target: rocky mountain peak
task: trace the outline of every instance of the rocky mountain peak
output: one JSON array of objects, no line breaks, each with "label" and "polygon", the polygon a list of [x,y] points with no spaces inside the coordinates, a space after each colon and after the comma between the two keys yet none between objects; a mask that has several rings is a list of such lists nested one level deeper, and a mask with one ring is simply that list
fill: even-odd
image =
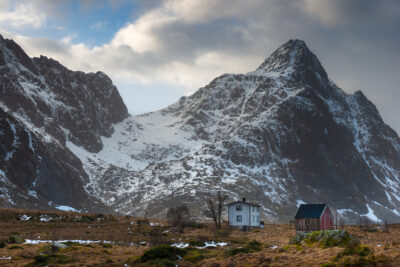
[{"label": "rocky mountain peak", "polygon": [[328,77],[326,73],[318,59],[309,49],[304,41],[296,39],[291,39],[276,50],[257,68],[256,72],[261,73],[273,72],[277,72],[281,74],[289,74],[293,73],[298,74],[300,73],[305,74],[316,73],[322,78],[326,78]]}]

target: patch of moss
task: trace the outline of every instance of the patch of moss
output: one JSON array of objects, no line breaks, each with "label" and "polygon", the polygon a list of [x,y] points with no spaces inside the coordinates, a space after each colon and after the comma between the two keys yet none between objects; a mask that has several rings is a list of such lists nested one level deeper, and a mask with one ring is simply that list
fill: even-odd
[{"label": "patch of moss", "polygon": [[161,259],[167,259],[171,261],[174,261],[181,257],[185,256],[187,252],[186,250],[174,247],[167,245],[159,245],[154,247],[153,247],[143,253],[143,254],[140,258],[141,263],[142,262],[147,262],[152,260]]},{"label": "patch of moss", "polygon": [[317,244],[323,247],[323,248],[327,248],[336,246],[345,247],[353,243],[356,243],[356,241],[347,231],[341,230],[331,230],[329,231],[317,231],[306,233],[299,233],[295,236],[290,239],[289,244],[292,245],[301,245],[302,243],[306,244],[310,246]]},{"label": "patch of moss", "polygon": [[112,244],[108,243],[103,243],[102,246],[104,248],[112,248]]},{"label": "patch of moss", "polygon": [[22,238],[16,235],[12,235],[8,238],[7,243],[12,244],[22,244],[25,240]]},{"label": "patch of moss", "polygon": [[241,253],[245,253],[245,254],[254,252],[261,251],[262,248],[262,244],[259,242],[254,240],[254,241],[249,242],[245,247],[236,248],[232,248],[226,251],[226,254],[232,256]]},{"label": "patch of moss", "polygon": [[363,245],[357,244],[359,245],[354,245],[346,247],[344,250],[335,256],[334,260],[336,260],[336,261],[345,256],[353,255],[357,255],[362,257],[371,255],[373,254],[373,250],[368,246],[367,245]]},{"label": "patch of moss", "polygon": [[8,247],[9,250],[19,249],[23,249],[23,247],[15,245]]},{"label": "patch of moss", "polygon": [[205,242],[197,240],[195,241],[189,241],[189,245],[192,246],[196,246],[201,247],[205,246]]},{"label": "patch of moss", "polygon": [[190,249],[184,257],[183,259],[192,263],[195,263],[201,261],[206,258],[207,253],[208,255],[208,250],[204,249]]},{"label": "patch of moss", "polygon": [[325,263],[320,267],[346,267],[371,266],[393,266],[390,258],[384,255],[370,255],[368,256],[361,257],[353,256],[347,256],[343,257],[338,261]]},{"label": "patch of moss", "polygon": [[299,245],[287,245],[283,247],[278,251],[281,252],[296,251],[302,251],[303,249],[304,248]]},{"label": "patch of moss", "polygon": [[26,266],[46,266],[50,264],[66,264],[74,262],[76,260],[66,255],[58,254],[45,254],[43,255],[39,255],[35,256],[34,261]]}]

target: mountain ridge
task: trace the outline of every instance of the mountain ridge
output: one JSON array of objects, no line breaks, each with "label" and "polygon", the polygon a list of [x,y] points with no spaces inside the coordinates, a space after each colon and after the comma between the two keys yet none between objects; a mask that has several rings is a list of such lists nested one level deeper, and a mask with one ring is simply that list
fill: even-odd
[{"label": "mountain ridge", "polygon": [[[204,199],[218,190],[225,192],[232,199],[247,197],[262,203],[264,216],[267,220],[284,221],[290,219],[299,202],[328,202],[349,220],[356,220],[357,216],[368,216],[382,220],[399,221],[400,212],[397,208],[400,201],[400,140],[397,134],[383,122],[376,107],[360,92],[348,95],[331,81],[319,61],[302,40],[291,40],[281,46],[254,71],[244,74],[223,74],[188,97],[183,97],[176,103],[157,111],[131,117],[124,108],[114,111],[113,107],[121,103],[120,97],[109,105],[116,89],[102,73],[92,74],[100,83],[90,83],[90,79],[75,79],[79,83],[72,94],[80,94],[84,83],[90,92],[83,96],[85,106],[95,99],[91,92],[100,92],[104,99],[100,109],[94,109],[90,117],[77,117],[75,123],[66,123],[64,114],[69,110],[60,109],[59,125],[68,125],[68,129],[52,124],[57,129],[49,135],[61,141],[60,148],[69,150],[81,162],[84,171],[81,175],[84,190],[89,196],[116,211],[140,216],[146,211],[147,215],[163,217],[172,197],[177,202],[190,204],[196,216],[203,217]],[[45,57],[32,60],[39,73],[45,73],[46,78],[59,96],[63,96],[62,84],[59,80],[69,76],[68,70],[55,73],[58,68]],[[78,131],[71,134],[72,126],[83,125],[87,122],[97,130],[83,134]],[[98,111],[108,119],[104,126],[98,121]],[[65,105],[71,97],[58,98]],[[46,113],[44,117],[48,119],[55,115]],[[84,139],[94,139],[89,142]]]}]

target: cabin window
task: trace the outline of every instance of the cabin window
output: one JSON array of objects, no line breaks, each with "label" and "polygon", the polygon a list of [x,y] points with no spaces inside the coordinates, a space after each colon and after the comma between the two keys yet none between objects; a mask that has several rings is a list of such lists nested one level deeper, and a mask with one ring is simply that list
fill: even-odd
[{"label": "cabin window", "polygon": [[242,211],[242,206],[241,205],[237,205],[236,207],[236,211]]},{"label": "cabin window", "polygon": [[241,215],[237,215],[237,222],[242,222],[242,216]]},{"label": "cabin window", "polygon": [[306,221],[306,225],[310,225],[310,218],[306,218],[305,223]]}]

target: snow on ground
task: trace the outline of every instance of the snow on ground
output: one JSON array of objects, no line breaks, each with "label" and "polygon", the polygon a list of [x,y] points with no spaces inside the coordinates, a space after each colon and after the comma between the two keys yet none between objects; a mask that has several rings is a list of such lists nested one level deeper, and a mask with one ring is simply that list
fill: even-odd
[{"label": "snow on ground", "polygon": [[367,217],[374,222],[378,222],[382,221],[375,215],[373,208],[372,210],[368,204],[366,205],[368,209],[368,213],[362,215]]},{"label": "snow on ground", "polygon": [[48,222],[53,220],[53,218],[52,218],[47,215],[41,215],[40,217],[40,221],[43,222]]},{"label": "snow on ground", "polygon": [[185,243],[181,242],[182,243],[175,243],[171,245],[172,247],[183,248],[187,248],[189,245],[189,243]]},{"label": "snow on ground", "polygon": [[64,205],[55,205],[54,207],[59,210],[64,211],[68,211],[79,212],[79,211],[72,207]]},{"label": "snow on ground", "polygon": [[25,214],[19,217],[21,218],[18,218],[22,221],[27,221],[31,219],[31,216],[25,215]]},{"label": "snow on ground", "polygon": [[[104,243],[112,243],[112,241],[106,241],[94,240],[96,241],[90,240],[56,240],[58,241],[54,241],[54,242],[65,243],[69,243],[67,242],[74,243],[85,244]],[[25,244],[34,244],[49,243],[53,243],[53,241],[54,240],[41,240],[25,239],[24,245]]]}]

